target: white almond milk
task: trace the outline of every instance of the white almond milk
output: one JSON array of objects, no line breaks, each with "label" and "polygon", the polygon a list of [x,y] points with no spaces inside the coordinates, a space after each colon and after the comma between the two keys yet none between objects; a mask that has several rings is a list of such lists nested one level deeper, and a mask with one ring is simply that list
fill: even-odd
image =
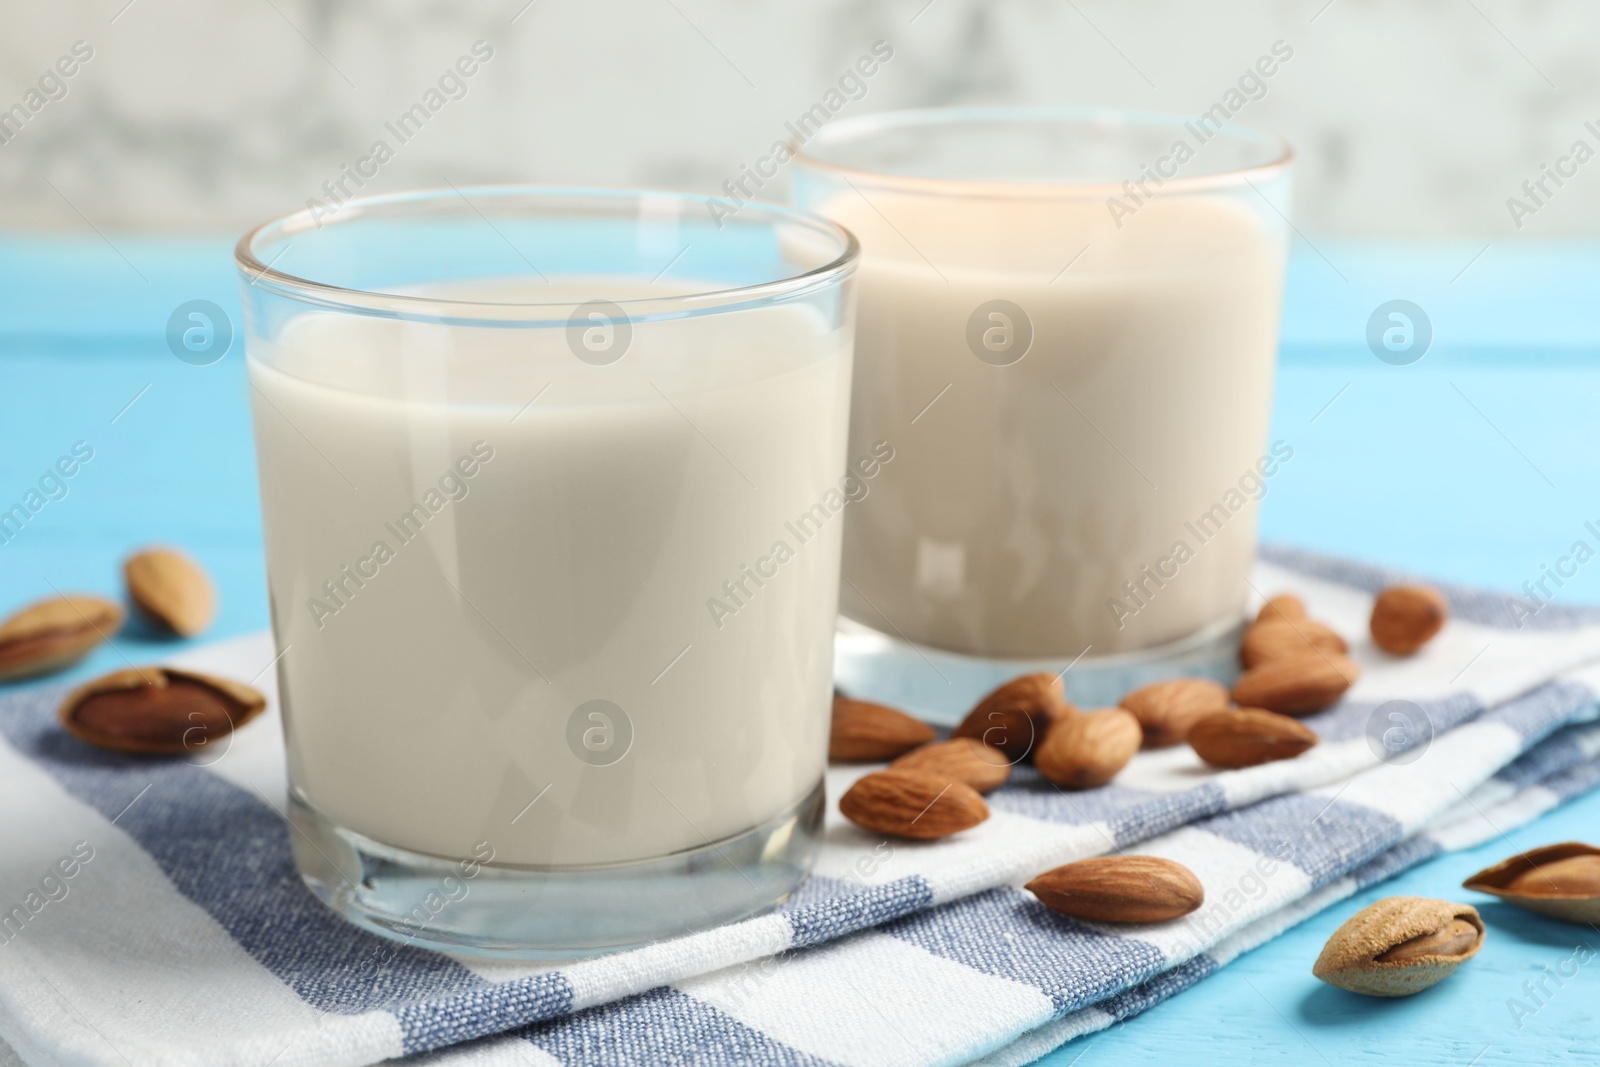
[{"label": "white almond milk", "polygon": [[[635,325],[627,356],[607,367],[575,359],[561,330],[471,329],[311,312],[292,321],[250,358],[270,589],[293,784],[332,821],[387,844],[444,857],[466,856],[488,841],[498,864],[556,865],[619,862],[702,846],[772,818],[812,791],[824,770],[841,516],[834,515],[802,543],[784,527],[837,487],[844,471],[850,323],[828,324],[803,307],[784,306]],[[560,301],[563,287],[481,282],[451,286],[451,299]],[[571,300],[670,295],[667,285],[594,280],[568,286]],[[737,614],[716,619],[707,604],[754,566],[771,575],[757,585],[744,578]],[[621,708],[625,722],[578,712],[595,699]]]},{"label": "white almond milk", "polygon": [[[862,243],[851,449],[885,438],[898,456],[870,498],[851,513],[845,541],[843,611],[872,627],[940,648],[995,657],[1073,657],[1091,645],[1093,655],[1157,646],[1238,614],[1248,592],[1244,581],[1255,548],[1256,493],[1238,491],[1265,455],[1281,288],[1283,240],[1265,204],[1212,197],[1160,196],[1115,226],[1102,198],[1075,200],[933,197],[877,189],[839,194],[816,209],[854,231]],[[1012,366],[986,364],[968,344],[969,320],[979,306],[999,298],[1021,307],[1034,332],[1030,350]]]}]

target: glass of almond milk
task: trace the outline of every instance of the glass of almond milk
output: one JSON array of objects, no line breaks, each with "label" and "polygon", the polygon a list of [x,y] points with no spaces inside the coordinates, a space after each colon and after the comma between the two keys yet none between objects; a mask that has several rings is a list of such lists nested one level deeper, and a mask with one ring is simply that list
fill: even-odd
[{"label": "glass of almond milk", "polygon": [[248,234],[238,246],[279,688],[287,746],[295,860],[309,888],[343,916],[378,933],[450,951],[529,958],[591,954],[688,932],[773,907],[805,877],[819,838],[844,506],[885,469],[875,453],[846,454],[857,244],[840,226],[786,208],[754,205],[713,221],[699,198],[660,193],[499,187],[356,199],[280,218]]},{"label": "glass of almond milk", "polygon": [[863,247],[850,448],[887,440],[895,455],[845,528],[839,676],[854,693],[957,716],[990,687],[1024,670],[1062,670],[1070,695],[1085,703],[1113,703],[1126,690],[1162,675],[1229,671],[1255,549],[1258,501],[1293,452],[1292,442],[1269,442],[1268,427],[1286,249],[1290,152],[1281,141],[1218,120],[1067,109],[916,110],[829,124],[795,147],[793,201],[852,230]]}]

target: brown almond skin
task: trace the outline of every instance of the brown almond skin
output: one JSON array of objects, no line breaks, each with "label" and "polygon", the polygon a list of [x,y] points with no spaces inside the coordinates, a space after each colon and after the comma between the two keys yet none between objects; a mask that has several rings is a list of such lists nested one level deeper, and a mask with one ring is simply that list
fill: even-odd
[{"label": "brown almond skin", "polygon": [[1191,870],[1173,861],[1149,856],[1106,856],[1077,861],[1041,874],[1025,885],[1046,906],[1059,913],[1083,920],[1118,923],[1143,923],[1167,921],[1189,914],[1204,902],[1204,889]]},{"label": "brown almond skin", "polygon": [[1448,605],[1442,594],[1428,586],[1390,586],[1380,591],[1375,600],[1370,621],[1370,631],[1375,644],[1392,655],[1406,656],[1413,655],[1440,631],[1448,618]]},{"label": "brown almond skin", "polygon": [[982,699],[952,733],[953,737],[974,738],[1001,750],[1014,763],[1025,759],[1055,722],[1077,712],[1065,699],[1062,679],[1056,675],[1046,672],[1021,676],[1002,685]]},{"label": "brown almond skin", "polygon": [[1440,982],[1480,950],[1485,928],[1475,908],[1446,901],[1412,897],[1390,897],[1379,901],[1352,916],[1329,938],[1313,968],[1313,974],[1323,981],[1349,991],[1374,996],[1393,997],[1408,996]]},{"label": "brown almond skin", "polygon": [[1319,650],[1342,655],[1348,651],[1347,643],[1329,627],[1308,619],[1261,622],[1252,624],[1245,632],[1240,649],[1240,659],[1243,666],[1248,669],[1274,659],[1286,658]]},{"label": "brown almond skin", "polygon": [[1269,598],[1263,606],[1257,616],[1257,622],[1299,620],[1307,618],[1307,612],[1302,599],[1293,594],[1283,593]]},{"label": "brown almond skin", "polygon": [[1135,715],[1142,729],[1144,746],[1154,748],[1175,745],[1185,740],[1194,723],[1204,716],[1228,707],[1228,690],[1211,679],[1195,678],[1177,678],[1151,684],[1128,693],[1120,700],[1120,705]]},{"label": "brown almond skin", "polygon": [[1346,657],[1331,653],[1312,653],[1267,662],[1245,672],[1236,682],[1232,692],[1233,701],[1239,705],[1296,715],[1308,714],[1330,707],[1360,676],[1360,668]]},{"label": "brown almond skin", "polygon": [[878,833],[915,840],[930,840],[946,837],[981,823],[989,817],[989,811],[981,796],[965,783],[925,774],[902,771],[882,771],[866,775],[853,784],[839,800],[839,809],[846,818],[860,826]]},{"label": "brown almond skin", "polygon": [[66,668],[81,659],[97,645],[117,632],[124,621],[124,613],[120,605],[92,595],[75,594],[41,600],[27,606],[0,623],[0,680],[20,679],[54,672]]},{"label": "brown almond skin", "polygon": [[945,741],[923,746],[905,754],[892,762],[888,770],[916,773],[962,782],[984,795],[1008,781],[1012,765],[1002,751],[971,738],[953,738]]},{"label": "brown almond skin", "polygon": [[185,637],[197,636],[209,626],[215,616],[215,592],[211,581],[199,564],[183,553],[167,548],[152,548],[135,553],[124,563],[124,577],[130,601],[139,617],[155,629]]},{"label": "brown almond skin", "polygon": [[1239,708],[1208,715],[1194,725],[1188,739],[1191,746],[1205,763],[1222,768],[1237,769],[1296,757],[1316,745],[1320,739],[1313,731],[1294,719],[1282,714],[1261,709]]},{"label": "brown almond skin", "polygon": [[891,760],[934,739],[937,734],[932,727],[905,713],[887,706],[836,695],[833,700],[828,759],[835,762],[879,762]]},{"label": "brown almond skin", "polygon": [[250,721],[266,707],[265,698],[250,686],[194,672],[172,668],[146,667],[112,672],[72,691],[58,711],[62,726],[77,738],[95,746],[130,753],[161,755],[192,754]]},{"label": "brown almond skin", "polygon": [[1592,926],[1600,923],[1600,848],[1579,842],[1567,842],[1542,847],[1513,856],[1472,876],[1463,883],[1464,887],[1496,896],[1514,905],[1564,921]]},{"label": "brown almond skin", "polygon": [[1058,786],[1070,789],[1088,789],[1106,784],[1131,760],[1142,744],[1142,733],[1137,717],[1122,707],[1089,712],[1064,719],[1053,726],[1033,755],[1035,766],[1043,776]]}]

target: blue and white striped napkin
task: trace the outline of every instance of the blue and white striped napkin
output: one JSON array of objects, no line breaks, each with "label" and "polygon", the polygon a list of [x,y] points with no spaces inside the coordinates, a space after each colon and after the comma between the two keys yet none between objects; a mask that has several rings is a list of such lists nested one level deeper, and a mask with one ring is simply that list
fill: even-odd
[{"label": "blue and white striped napkin", "polygon": [[[1529,818],[1600,782],[1600,726],[1591,725],[1600,688],[1600,614],[1546,605],[1531,616],[1492,594],[1449,588],[1455,618],[1421,657],[1391,660],[1363,639],[1371,591],[1394,576],[1326,558],[1275,551],[1256,568],[1255,588],[1302,594],[1314,615],[1347,636],[1364,676],[1337,707],[1307,720],[1324,742],[1294,762],[1227,772],[1204,768],[1185,747],[1141,753],[1111,787],[1065,794],[1023,767],[991,798],[992,819],[945,842],[915,843],[880,840],[830,814],[818,872],[782,911],[678,940],[559,968],[479,963],[394,944],[347,926],[302,889],[289,859],[281,743],[271,715],[240,732],[220,760],[157,762],[94,751],[62,735],[53,723],[60,687],[13,690],[0,705],[0,1033],[28,1062],[201,1065],[363,1064],[433,1051],[436,1064],[733,1063],[940,1064],[980,1059],[1015,1064],[1165,998],[1309,914],[1408,865]],[[1049,866],[1132,847],[1186,863],[1207,887],[1207,904],[1189,917],[1161,925],[1110,927],[1068,920],[1044,909],[1017,886]],[[261,636],[211,647],[187,658],[189,665],[241,678],[255,677],[274,655]],[[833,769],[827,785],[834,799],[866,768]]]}]

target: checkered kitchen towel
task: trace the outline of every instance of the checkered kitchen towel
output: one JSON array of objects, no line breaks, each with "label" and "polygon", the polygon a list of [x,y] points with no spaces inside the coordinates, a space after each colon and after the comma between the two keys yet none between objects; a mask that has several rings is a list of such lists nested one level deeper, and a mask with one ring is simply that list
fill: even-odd
[{"label": "checkered kitchen towel", "polygon": [[[1204,769],[1185,748],[1141,753],[1112,787],[1064,794],[1022,767],[991,799],[992,819],[942,843],[884,842],[830,815],[819,871],[784,911],[641,950],[554,968],[489,965],[396,946],[343,924],[300,887],[288,856],[281,749],[273,723],[252,724],[212,766],[129,759],[83,748],[52,726],[59,687],[28,688],[0,700],[0,912],[0,1033],[29,1061],[102,1064],[360,1064],[462,1044],[433,1058],[442,1063],[956,1063],[987,1055],[1015,1063],[1170,995],[1301,917],[1438,850],[1474,842],[1487,815],[1504,828],[1600,781],[1600,726],[1590,726],[1600,685],[1600,614],[1545,606],[1531,616],[1486,593],[1449,589],[1456,618],[1422,656],[1397,662],[1356,641],[1352,654],[1366,672],[1340,705],[1308,720],[1325,742],[1296,761],[1231,772]],[[1208,888],[1205,906],[1175,923],[1110,929],[1045,911],[1016,886],[1044,868],[1133,845],[1191,866]],[[1300,592],[1315,615],[1349,636],[1362,634],[1373,587],[1390,577],[1355,565],[1280,551],[1258,566],[1257,588]],[[248,679],[273,657],[268,642],[257,637],[202,650],[190,664]],[[1369,743],[1399,714],[1408,751]],[[829,792],[835,798],[862,769],[830,771]]]}]

